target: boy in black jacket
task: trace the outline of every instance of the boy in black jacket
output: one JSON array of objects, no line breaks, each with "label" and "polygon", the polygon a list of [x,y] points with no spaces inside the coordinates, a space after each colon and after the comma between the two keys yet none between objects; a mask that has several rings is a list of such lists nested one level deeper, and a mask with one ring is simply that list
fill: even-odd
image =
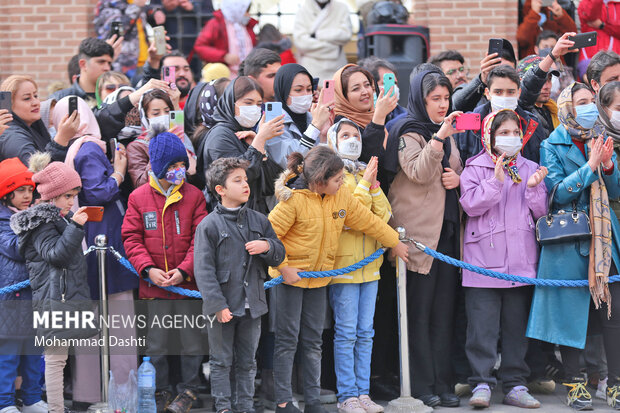
[{"label": "boy in black jacket", "polygon": [[243,412],[252,411],[256,368],[255,355],[257,350],[261,329],[261,316],[268,311],[263,284],[267,276],[267,267],[280,265],[285,255],[284,247],[264,215],[245,206],[250,194],[246,173],[247,162],[234,158],[221,158],[212,163],[206,174],[207,185],[212,194],[217,194],[220,201],[212,212],[197,227],[195,238],[195,278],[203,299],[203,312],[210,323],[208,332],[211,372],[211,388],[217,412],[232,411],[231,400],[230,371],[234,353],[237,403],[233,410]]}]

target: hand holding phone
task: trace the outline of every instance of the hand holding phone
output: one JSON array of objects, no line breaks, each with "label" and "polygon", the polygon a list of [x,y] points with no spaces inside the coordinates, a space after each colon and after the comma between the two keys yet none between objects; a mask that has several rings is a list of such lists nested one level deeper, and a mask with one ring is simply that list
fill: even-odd
[{"label": "hand holding phone", "polygon": [[12,107],[12,97],[11,92],[7,91],[1,91],[0,94],[0,109],[4,109],[10,111],[11,111]]},{"label": "hand holding phone", "polygon": [[176,128],[180,128],[183,132],[184,128],[184,113],[181,109],[177,111],[170,111],[169,114],[169,128],[171,129]]},{"label": "hand holding phone", "polygon": [[111,38],[115,35],[117,36],[116,39],[121,38],[119,37],[123,36],[122,29],[122,22],[118,21],[113,21],[111,24],[110,38]]},{"label": "hand holding phone", "polygon": [[157,26],[153,28],[154,34],[154,41],[156,49],[157,56],[164,56],[166,53],[166,39],[165,30],[164,26]]},{"label": "hand holding phone", "polygon": [[162,70],[163,70],[163,78],[162,80],[166,82],[170,85],[175,84],[176,78],[176,67],[174,66],[164,66]]},{"label": "hand holding phone", "polygon": [[464,113],[457,117],[455,122],[455,126],[457,130],[473,130],[477,131],[481,129],[481,119],[480,114],[476,113]]},{"label": "hand holding phone", "polygon": [[68,113],[70,117],[74,112],[78,110],[78,107],[77,96],[70,96],[68,102]]},{"label": "hand holding phone", "polygon": [[323,95],[322,99],[323,101],[322,103],[329,106],[330,105],[334,103],[335,95],[335,85],[333,80],[329,79],[324,81],[322,93]]},{"label": "hand holding phone", "polygon": [[266,110],[265,111],[265,122],[268,122],[282,115],[282,103],[280,102],[267,102],[265,105]]},{"label": "hand holding phone", "polygon": [[575,42],[573,48],[578,49],[589,47],[597,44],[597,31],[592,31],[594,32],[580,33],[575,36],[568,36],[568,40]]},{"label": "hand holding phone", "polygon": [[89,206],[84,208],[83,212],[87,214],[88,218],[87,222],[101,222],[103,218],[104,208],[105,207],[99,206]]},{"label": "hand holding phone", "polygon": [[[396,79],[394,74],[392,73],[384,73],[383,78],[384,97],[386,95],[387,95],[388,91],[396,85]],[[392,90],[390,97],[394,95],[396,91]]]},{"label": "hand holding phone", "polygon": [[113,164],[114,162],[115,157],[117,150],[118,152],[118,142],[116,138],[111,138],[108,144],[109,144],[109,157],[111,160]]},{"label": "hand holding phone", "polygon": [[501,57],[503,49],[503,39],[493,38],[492,37],[489,41],[488,54],[490,55],[494,53],[498,53],[498,57]]}]

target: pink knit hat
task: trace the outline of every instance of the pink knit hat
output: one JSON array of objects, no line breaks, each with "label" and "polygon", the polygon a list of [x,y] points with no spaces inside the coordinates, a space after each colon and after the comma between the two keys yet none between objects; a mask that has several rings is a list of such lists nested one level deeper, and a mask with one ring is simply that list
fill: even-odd
[{"label": "pink knit hat", "polygon": [[81,180],[79,174],[73,169],[64,163],[60,162],[52,162],[46,166],[43,170],[34,174],[32,179],[37,185],[37,190],[41,195],[41,199],[45,201],[53,199],[74,189],[82,186]]}]

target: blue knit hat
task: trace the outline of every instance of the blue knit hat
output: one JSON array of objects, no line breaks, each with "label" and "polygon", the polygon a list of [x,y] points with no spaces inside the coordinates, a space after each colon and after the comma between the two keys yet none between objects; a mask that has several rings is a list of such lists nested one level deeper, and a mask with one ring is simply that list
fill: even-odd
[{"label": "blue knit hat", "polygon": [[164,178],[169,167],[174,164],[182,160],[188,168],[189,162],[185,146],[179,137],[169,132],[163,132],[153,137],[149,142],[149,156],[152,171],[158,179]]}]

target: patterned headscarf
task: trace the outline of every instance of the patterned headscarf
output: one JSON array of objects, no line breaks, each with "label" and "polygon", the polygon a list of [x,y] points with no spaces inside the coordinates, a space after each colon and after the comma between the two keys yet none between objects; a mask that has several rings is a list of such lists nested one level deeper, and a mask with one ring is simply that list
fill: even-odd
[{"label": "patterned headscarf", "polygon": [[[495,154],[491,145],[491,127],[496,116],[501,112],[508,111],[514,113],[519,120],[519,115],[511,109],[503,109],[502,110],[491,113],[484,118],[481,138],[484,149],[491,158],[495,165],[500,157]],[[511,157],[505,157],[503,161],[503,166],[507,171],[512,181],[518,184],[522,182],[522,180],[519,174],[517,166],[517,159],[519,152]],[[519,124],[519,132],[522,145],[524,140],[523,133]]]},{"label": "patterned headscarf", "polygon": [[567,130],[571,138],[585,141],[603,134],[604,130],[604,127],[598,119],[593,128],[587,129],[581,126],[575,119],[575,112],[573,104],[573,87],[577,84],[574,82],[563,90],[558,98],[557,104],[558,106],[558,117],[560,122]]}]

